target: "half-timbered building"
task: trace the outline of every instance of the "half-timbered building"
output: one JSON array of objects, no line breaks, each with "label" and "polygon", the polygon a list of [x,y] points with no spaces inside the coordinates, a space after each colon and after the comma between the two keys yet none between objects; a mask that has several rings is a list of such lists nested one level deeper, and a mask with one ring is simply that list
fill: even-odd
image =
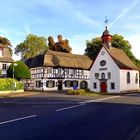
[{"label": "half-timbered building", "polygon": [[89,69],[92,63],[92,61],[88,56],[84,55],[79,55],[68,53],[59,52],[55,51],[49,51],[51,50],[39,55],[32,58],[27,59],[25,62],[28,66],[30,68],[31,74],[31,79],[27,80],[26,83],[26,88],[29,90],[40,90],[44,91],[49,90],[65,90],[69,89],[78,88],[88,89],[89,87]]}]

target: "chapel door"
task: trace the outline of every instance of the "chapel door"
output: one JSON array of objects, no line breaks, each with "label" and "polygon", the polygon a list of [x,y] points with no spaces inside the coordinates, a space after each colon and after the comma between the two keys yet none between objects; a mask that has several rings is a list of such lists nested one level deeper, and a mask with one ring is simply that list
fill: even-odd
[{"label": "chapel door", "polygon": [[101,82],[101,92],[107,92],[107,87],[106,82]]}]

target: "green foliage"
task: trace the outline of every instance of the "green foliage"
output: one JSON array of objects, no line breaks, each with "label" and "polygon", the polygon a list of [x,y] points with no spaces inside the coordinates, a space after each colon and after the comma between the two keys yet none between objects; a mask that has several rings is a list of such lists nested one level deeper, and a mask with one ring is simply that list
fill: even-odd
[{"label": "green foliage", "polygon": [[102,46],[102,42],[101,38],[97,37],[91,40],[87,40],[86,43],[87,48],[85,50],[85,54],[91,58],[91,59],[95,59]]},{"label": "green foliage", "polygon": [[[112,36],[112,46],[116,48],[122,49],[133,62],[139,67],[140,67],[140,60],[139,60],[133,55],[132,50],[131,52],[132,47],[128,41],[124,39],[124,37],[120,35],[116,34]],[[85,50],[85,54],[90,57],[90,58],[94,60],[99,52],[102,46],[102,42],[101,38],[97,37],[91,40],[87,40],[86,42],[86,46],[87,46]]]},{"label": "green foliage", "polygon": [[[13,80],[12,78],[1,78],[0,81],[0,91],[4,91],[13,90]],[[24,89],[24,84],[16,80],[14,80],[15,83],[16,81],[16,88],[15,86],[14,90],[16,90]]]},{"label": "green foliage", "polygon": [[16,66],[14,66],[14,77],[17,79],[24,79],[31,78],[31,74],[29,68],[28,67],[24,62],[20,61],[15,61],[17,62],[12,63],[8,69],[7,72],[7,77],[11,77],[12,79],[13,75],[13,65],[16,64],[18,65]]},{"label": "green foliage", "polygon": [[47,50],[48,48],[46,44],[47,39],[46,38],[42,36],[40,37],[36,35],[30,34],[28,35],[27,35],[25,40],[16,46],[15,50],[15,54],[19,54],[20,53],[23,58],[23,59],[27,59],[35,56]]},{"label": "green foliage", "polygon": [[12,46],[11,41],[10,43],[10,39],[9,41],[6,37],[1,37],[0,35],[0,44],[2,44],[7,47],[8,47],[9,50],[12,56],[12,52],[13,53],[11,48]]},{"label": "green foliage", "polygon": [[70,95],[82,95],[86,93],[87,92],[83,89],[79,89],[75,90],[69,89],[71,90],[68,90],[67,94]]}]

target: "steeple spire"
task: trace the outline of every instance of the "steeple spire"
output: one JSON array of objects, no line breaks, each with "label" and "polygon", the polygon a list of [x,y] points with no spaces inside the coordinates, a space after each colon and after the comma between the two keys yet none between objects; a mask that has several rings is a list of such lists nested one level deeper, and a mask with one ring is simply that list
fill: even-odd
[{"label": "steeple spire", "polygon": [[109,34],[109,29],[108,31],[107,25],[109,20],[107,19],[107,15],[104,22],[105,24],[106,22],[106,26],[104,31],[102,35],[102,41],[103,45],[109,49],[111,46],[112,39],[112,35]]},{"label": "steeple spire", "polygon": [[107,17],[106,15],[104,23],[106,24],[106,28],[107,30],[107,25],[109,21],[107,18]]}]

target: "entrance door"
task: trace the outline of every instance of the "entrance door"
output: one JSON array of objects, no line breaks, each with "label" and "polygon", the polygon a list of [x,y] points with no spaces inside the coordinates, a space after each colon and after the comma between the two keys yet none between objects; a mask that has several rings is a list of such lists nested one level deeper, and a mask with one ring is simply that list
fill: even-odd
[{"label": "entrance door", "polygon": [[107,87],[106,82],[101,82],[101,92],[107,92]]},{"label": "entrance door", "polygon": [[62,80],[58,80],[58,90],[62,90]]}]

